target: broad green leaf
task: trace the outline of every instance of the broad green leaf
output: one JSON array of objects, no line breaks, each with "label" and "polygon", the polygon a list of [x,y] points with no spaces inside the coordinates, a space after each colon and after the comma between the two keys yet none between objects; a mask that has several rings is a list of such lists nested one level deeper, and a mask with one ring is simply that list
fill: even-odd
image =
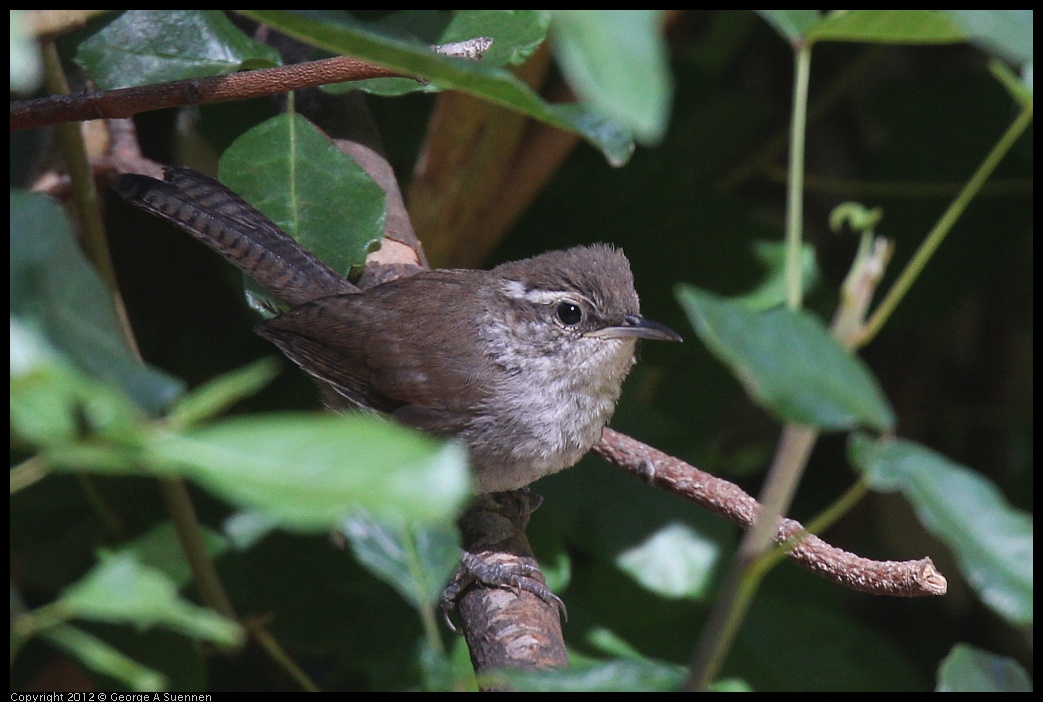
[{"label": "broad green leaf", "polygon": [[742,304],[690,286],[679,286],[676,294],[701,339],[715,355],[728,365],[753,399],[784,421],[837,430],[863,425],[887,431],[894,425],[894,416],[875,379],[861,360],[841,347],[816,317],[806,312],[779,308],[763,311],[752,311]]},{"label": "broad green leaf", "polygon": [[680,523],[671,523],[652,534],[642,542],[620,553],[616,559],[617,565],[647,589],[664,596],[674,598],[704,596],[710,584],[715,567],[720,556],[720,545],[687,525]]},{"label": "broad green leaf", "polygon": [[[313,18],[356,27],[361,30],[384,34],[390,38],[411,41],[423,46],[446,45],[482,37],[490,39],[492,43],[482,55],[481,62],[487,66],[517,65],[523,62],[545,41],[549,19],[549,10],[462,10],[449,12],[440,10],[404,10],[391,13],[374,22],[363,22],[341,11],[310,11]],[[409,78],[383,78],[327,85],[323,89],[336,94],[358,90],[389,96],[435,89]]]},{"label": "broad green leaf", "polygon": [[105,90],[231,73],[247,68],[260,68],[280,65],[279,55],[273,48],[254,42],[237,29],[220,10],[128,10],[112,18],[106,17],[92,33],[80,42],[73,59],[84,69],[99,88]]},{"label": "broad green leaf", "polygon": [[1032,63],[1034,54],[1033,27],[1034,11],[1030,9],[1000,10],[940,10],[967,34],[968,40],[1018,66]]},{"label": "broad green leaf", "polygon": [[665,41],[662,35],[662,10],[555,10],[552,19],[552,44],[556,58],[570,85],[580,96],[601,111],[626,123],[641,142],[654,145],[662,139],[666,129],[672,101],[672,84]]},{"label": "broad green leaf", "polygon": [[133,691],[150,692],[166,690],[168,686],[165,676],[154,670],[138,663],[100,639],[78,628],[68,624],[60,624],[43,632],[41,636],[65,651],[92,671],[112,678],[121,682]]},{"label": "broad green leaf", "polygon": [[353,266],[362,265],[369,250],[383,236],[386,213],[386,197],[384,192],[363,169],[306,119],[296,114],[283,114],[269,120],[245,133],[223,153],[220,164],[220,179],[234,191],[259,209],[281,228],[334,270],[346,277]]},{"label": "broad green leaf", "polygon": [[317,47],[340,54],[356,56],[381,66],[427,79],[440,88],[457,90],[514,110],[563,129],[577,132],[602,151],[612,165],[623,165],[633,152],[634,146],[629,131],[618,122],[579,104],[550,105],[506,69],[465,60],[440,56],[428,48],[417,43],[389,37],[357,26],[329,23],[283,11],[256,11],[241,11],[247,16]]},{"label": "broad green leaf", "polygon": [[453,443],[445,443],[373,416],[282,414],[236,418],[217,422],[183,434],[158,434],[146,448],[146,460],[156,471],[188,477],[238,506],[260,511],[293,529],[324,531],[363,508],[382,518],[437,522],[452,518],[468,493],[470,479],[463,447]]},{"label": "broad green leaf", "polygon": [[431,606],[439,600],[447,582],[460,562],[460,542],[457,530],[451,523],[435,523],[425,526],[412,523],[378,521],[367,515],[359,514],[344,521],[340,529],[346,536],[357,559],[375,575],[392,586],[414,607]]},{"label": "broad green leaf", "polygon": [[503,682],[520,691],[575,692],[595,692],[676,691],[685,678],[685,669],[681,666],[650,659],[637,660],[629,659],[618,659],[585,666],[576,666],[566,669],[535,671],[501,671],[486,677],[490,680]]},{"label": "broad green leaf", "polygon": [[937,692],[1031,692],[1033,688],[1032,681],[1026,670],[1013,659],[988,652],[967,644],[957,644],[942,662],[938,670]]},{"label": "broad green leaf", "polygon": [[490,65],[521,64],[533,54],[545,40],[550,19],[549,10],[460,10],[452,13],[452,19],[439,39],[439,43],[458,42],[477,37],[488,37],[494,41],[483,55],[482,62]]},{"label": "broad green leaf", "polygon": [[57,203],[41,194],[12,192],[10,196],[11,267],[11,315],[45,338],[53,349],[86,375],[112,388],[119,388],[147,413],[156,414],[181,392],[182,383],[164,373],[143,366],[128,349],[118,326],[110,294],[73,239],[69,224]]},{"label": "broad green leaf", "polygon": [[864,473],[874,489],[885,491],[901,491],[913,507],[923,525],[953,551],[966,578],[984,603],[1012,623],[1022,625],[1031,624],[1033,609],[1033,522],[1031,516],[1012,507],[995,485],[977,473],[913,442],[899,439],[875,440],[864,434],[852,435],[849,447],[850,461]]},{"label": "broad green leaf", "polygon": [[833,12],[807,31],[805,37],[807,41],[847,41],[895,44],[932,44],[961,42],[966,40],[966,35],[951,19],[938,11],[926,10],[847,10]]},{"label": "broad green leaf", "polygon": [[53,605],[56,609],[76,617],[105,622],[132,624],[142,628],[161,626],[177,631],[193,638],[229,646],[240,645],[245,634],[237,623],[180,598],[174,583],[162,572],[139,563],[128,553],[102,556],[101,561],[79,581],[65,590]]},{"label": "broad green leaf", "polygon": [[808,32],[824,19],[822,15],[818,10],[759,10],[754,11],[774,28],[776,32],[786,39],[791,44],[796,45],[803,42]]},{"label": "broad green leaf", "polygon": [[168,414],[168,421],[177,426],[188,426],[217,415],[236,402],[257,393],[264,387],[278,374],[280,365],[276,359],[270,357],[261,359],[242,368],[220,376],[184,394],[173,406]]}]

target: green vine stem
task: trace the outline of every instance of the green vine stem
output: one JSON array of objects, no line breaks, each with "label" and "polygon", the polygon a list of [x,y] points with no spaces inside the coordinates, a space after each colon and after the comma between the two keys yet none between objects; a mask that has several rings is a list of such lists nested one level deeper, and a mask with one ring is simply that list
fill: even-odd
[{"label": "green vine stem", "polygon": [[789,175],[787,187],[787,206],[785,272],[787,306],[791,309],[799,309],[802,303],[801,266],[801,250],[803,219],[803,184],[805,135],[807,120],[808,88],[810,76],[811,44],[806,43],[796,52],[792,117],[791,121]]},{"label": "green vine stem", "polygon": [[872,340],[903,298],[960,216],[1002,159],[1029,125],[1033,117],[1033,107],[1031,103],[1023,106],[1022,111],[1002,136],[961,191],[945,211],[867,322],[860,337],[855,341],[855,348],[861,348]]}]

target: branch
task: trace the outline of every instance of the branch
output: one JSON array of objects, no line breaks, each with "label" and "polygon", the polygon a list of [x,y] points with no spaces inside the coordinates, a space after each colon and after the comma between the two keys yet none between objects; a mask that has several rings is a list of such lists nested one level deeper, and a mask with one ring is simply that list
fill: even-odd
[{"label": "branch", "polygon": [[[779,545],[793,539],[802,539],[788,554],[797,564],[839,584],[865,593],[909,597],[943,595],[947,588],[946,580],[935,568],[929,557],[914,561],[876,561],[855,555],[833,546],[814,535],[799,536],[804,532],[802,524],[791,519],[780,519],[772,539]],[[602,437],[592,451],[609,462],[645,480],[654,486],[693,501],[740,526],[749,527],[757,520],[761,507],[757,501],[734,484],[705,472],[616,431],[606,428]]]},{"label": "branch", "polygon": [[86,90],[82,92],[10,103],[10,128],[12,132],[64,122],[131,117],[139,112],[207,103],[246,99],[283,93],[298,89],[333,83],[388,77],[413,77],[374,65],[356,58],[343,56],[298,64],[247,71],[227,75],[183,80],[105,91]]}]

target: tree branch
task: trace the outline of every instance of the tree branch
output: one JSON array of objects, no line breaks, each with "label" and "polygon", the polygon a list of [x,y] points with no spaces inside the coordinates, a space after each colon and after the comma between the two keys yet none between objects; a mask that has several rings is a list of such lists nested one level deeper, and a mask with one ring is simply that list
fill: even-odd
[{"label": "tree branch", "polygon": [[[910,597],[940,595],[946,593],[947,581],[935,568],[929,557],[914,561],[876,561],[864,558],[830,545],[818,537],[811,534],[801,537],[803,526],[793,519],[781,519],[776,526],[773,540],[780,545],[796,537],[799,541],[788,554],[797,564],[838,584],[866,593]],[[743,527],[750,527],[757,519],[762,505],[730,481],[719,478],[607,427],[592,451],[609,462],[643,479],[652,485],[697,503],[715,513]]]},{"label": "tree branch", "polygon": [[412,77],[351,57],[342,56],[322,60],[203,78],[190,79],[105,91],[86,90],[78,93],[12,102],[10,108],[10,128],[12,132],[66,122],[130,117],[140,112],[191,105],[246,99],[289,92],[293,90],[327,84],[375,78],[398,77]]}]

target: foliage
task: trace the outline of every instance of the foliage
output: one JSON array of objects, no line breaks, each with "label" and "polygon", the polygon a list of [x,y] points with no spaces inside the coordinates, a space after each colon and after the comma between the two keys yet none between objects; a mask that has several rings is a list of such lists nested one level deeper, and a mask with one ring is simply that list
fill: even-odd
[{"label": "foliage", "polygon": [[[933,557],[954,593],[944,602],[892,600],[845,592],[785,563],[763,581],[714,689],[1026,689],[1032,619],[1031,426],[1031,138],[1018,138],[1032,116],[1031,11],[750,11],[746,12],[414,11],[359,17],[329,11],[132,11],[104,14],[59,47],[97,86],[108,89],[276,65],[279,56],[241,31],[246,16],[331,53],[345,53],[424,78],[365,81],[387,150],[407,189],[434,104],[453,91],[571,133],[585,140],[501,243],[489,264],[578,243],[607,240],[624,248],[633,265],[645,315],[688,333],[683,348],[644,348],[612,426],[755,492],[773,451],[778,422],[810,425],[835,433],[821,437],[790,513],[806,522],[859,477],[845,466],[845,450],[873,493],[823,537],[849,550],[880,559]],[[267,690],[316,681],[323,689],[458,689],[475,684],[463,648],[438,627],[433,605],[454,564],[458,536],[451,524],[468,491],[462,450],[372,418],[323,417],[303,373],[275,371],[272,350],[249,332],[257,317],[243,304],[241,279],[192,242],[108,198],[110,242],[124,302],[146,366],[127,344],[110,288],[74,246],[75,224],[42,195],[11,191],[12,689],[31,686],[55,647],[92,672],[101,688],[190,690],[241,687],[244,675]],[[681,681],[739,536],[728,524],[588,461],[535,486],[546,500],[529,527],[537,554],[571,614],[565,629],[573,670],[511,676],[510,684],[533,689],[674,689]],[[218,174],[341,272],[359,267],[386,222],[384,194],[302,116],[255,101],[137,117],[145,149]],[[230,650],[242,642],[240,623],[192,601],[201,593],[151,478],[191,480],[204,530],[197,535],[244,625],[259,619],[307,673],[248,649],[232,658],[206,655],[196,641]],[[878,290],[902,290],[878,317],[880,332],[857,343],[830,335],[833,311],[850,304],[844,276],[864,252],[855,236],[828,233],[829,212],[848,199],[883,208],[875,231],[896,245]],[[786,174],[782,165],[792,104],[790,64],[810,67],[806,168]],[[579,103],[549,101],[517,75],[549,47]],[[41,158],[42,139],[30,132],[12,135],[12,181],[24,187]],[[483,35],[495,41],[480,63],[436,55],[427,46]],[[795,188],[805,223],[782,245],[786,182]],[[487,186],[516,153],[507,143],[473,166]],[[12,65],[33,65],[35,46],[12,34]],[[480,193],[463,192],[461,201],[495,215]],[[329,544],[330,529],[342,532],[350,551]]]}]

